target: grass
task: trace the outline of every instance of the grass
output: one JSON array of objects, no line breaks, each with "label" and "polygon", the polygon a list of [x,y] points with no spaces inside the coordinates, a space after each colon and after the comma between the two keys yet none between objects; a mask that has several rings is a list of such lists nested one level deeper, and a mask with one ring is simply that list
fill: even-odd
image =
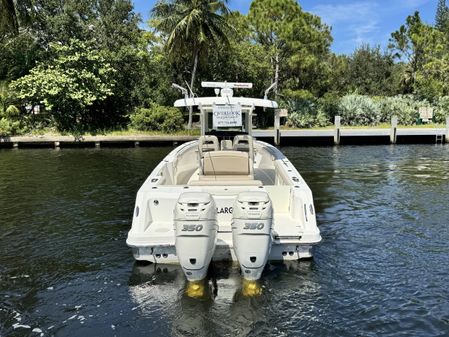
[{"label": "grass", "polygon": [[[182,130],[170,133],[159,131],[143,131],[132,129],[108,130],[98,130],[95,132],[87,132],[79,134],[67,132],[60,132],[53,128],[47,128],[43,129],[36,129],[29,132],[24,136],[68,136],[72,135],[77,136],[166,136],[199,136],[201,131],[197,128],[189,130]],[[418,128],[422,129],[445,128],[445,124],[432,124],[412,125],[413,126],[398,125],[398,128],[403,129]],[[386,123],[373,126],[342,126],[341,129],[390,129],[391,125]],[[336,129],[334,125],[323,127],[301,128],[293,128],[285,126],[281,126],[281,130],[313,130],[317,131],[322,130],[331,130]],[[268,130],[274,130],[273,126],[265,129],[254,129],[254,131],[261,130],[259,131]]]},{"label": "grass", "polygon": [[168,133],[160,131],[143,131],[132,129],[108,130],[98,130],[94,132],[85,132],[80,134],[68,132],[60,132],[52,128],[47,128],[45,129],[39,129],[33,130],[24,136],[69,136],[73,135],[80,136],[134,136],[138,135],[145,136],[162,136],[166,135],[173,136],[200,136],[200,129],[182,130]]},{"label": "grass", "polygon": [[[412,125],[398,125],[397,128],[411,129],[412,128],[426,129],[441,128],[446,128],[445,124],[440,124],[428,123],[430,124]],[[392,125],[387,123],[383,123],[378,125],[372,126],[341,126],[341,129],[390,129]],[[281,130],[326,130],[335,129],[334,124],[329,126],[323,127],[301,128],[293,128],[285,126],[281,126]],[[269,128],[272,129],[274,128]]]}]

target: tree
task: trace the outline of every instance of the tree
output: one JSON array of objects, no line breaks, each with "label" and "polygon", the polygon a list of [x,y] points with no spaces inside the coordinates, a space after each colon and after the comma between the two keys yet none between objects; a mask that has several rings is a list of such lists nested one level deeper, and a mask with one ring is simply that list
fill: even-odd
[{"label": "tree", "polygon": [[421,69],[424,62],[425,55],[426,31],[430,30],[428,26],[423,23],[420,17],[419,12],[415,12],[414,15],[408,16],[406,20],[406,24],[401,26],[398,31],[393,32],[391,35],[389,47],[394,53],[393,56],[400,61],[405,62],[407,66],[404,74],[403,85],[403,89],[404,93],[413,93],[417,70]]},{"label": "tree", "polygon": [[[409,16],[406,20],[406,24],[401,26],[399,30],[393,33],[391,38],[389,47],[395,52],[394,57],[405,63],[405,68],[403,80],[403,93],[415,93],[419,92],[426,96],[433,95],[437,92],[442,92],[441,90],[443,83],[438,83],[445,79],[445,65],[439,62],[445,62],[445,56],[447,52],[447,36],[437,29],[422,22],[419,13],[415,12],[414,16]],[[434,87],[429,92],[430,87]],[[437,82],[433,82],[438,78]]]},{"label": "tree", "polygon": [[51,44],[50,46],[57,57],[46,63],[39,64],[31,70],[30,74],[22,77],[11,84],[11,88],[16,92],[18,98],[25,103],[38,104],[43,104],[45,108],[52,113],[58,124],[59,129],[66,130],[77,129],[90,121],[89,109],[96,104],[105,100],[113,94],[114,80],[113,75],[115,71],[99,52],[86,43],[78,40],[72,40],[69,45]]},{"label": "tree", "polygon": [[392,81],[394,62],[392,55],[388,53],[382,53],[379,46],[375,47],[371,47],[365,44],[355,50],[349,59],[348,80],[353,91],[355,91],[359,94],[364,95],[373,95],[377,96],[382,95],[389,95],[394,93],[398,90],[394,86],[394,81]]},{"label": "tree", "polygon": [[438,3],[435,20],[435,27],[439,30],[443,32],[449,33],[449,9],[446,3],[446,0],[439,0]]},{"label": "tree", "polygon": [[254,34],[257,42],[264,46],[267,50],[270,56],[274,75],[273,82],[276,83],[275,91],[276,97],[278,92],[280,72],[280,67],[286,57],[287,52],[286,41],[285,39],[289,31],[293,30],[294,20],[300,13],[300,8],[295,0],[254,0],[251,4],[248,16],[253,26]]},{"label": "tree", "polygon": [[329,94],[338,95],[344,95],[350,92],[349,66],[350,58],[346,55],[338,55],[331,53],[327,61],[328,66],[329,78],[329,83],[327,87]]},{"label": "tree", "polygon": [[[156,30],[166,35],[166,48],[169,55],[174,59],[180,58],[186,54],[191,55],[193,64],[191,73],[190,86],[192,93],[194,89],[196,75],[200,58],[207,53],[207,49],[216,46],[220,43],[227,41],[227,32],[231,30],[222,14],[229,13],[224,0],[160,0],[156,4],[152,11],[152,23]],[[190,107],[188,127],[190,130],[192,123],[192,110]]]},{"label": "tree", "polygon": [[426,42],[424,50],[425,54],[425,59],[422,68],[419,69],[416,74],[415,93],[421,97],[430,100],[436,100],[438,97],[449,96],[449,43],[447,35],[435,29],[431,29],[426,35]]},{"label": "tree", "polygon": [[9,33],[16,34],[18,33],[18,23],[15,6],[13,0],[0,0],[0,37],[3,37]]},{"label": "tree", "polygon": [[296,0],[256,0],[252,2],[248,16],[254,33],[255,40],[263,46],[270,57],[273,68],[273,81],[278,85],[274,94],[278,94],[278,87],[282,86],[294,89],[308,90],[313,82],[319,83],[324,72],[323,61],[327,56],[331,40],[330,33],[328,27],[322,24],[319,18],[309,13],[303,12]]},{"label": "tree", "polygon": [[225,16],[229,26],[235,27],[228,36],[229,43],[220,45],[209,53],[208,58],[208,62],[202,67],[201,76],[210,80],[237,82],[249,82],[253,83],[253,89],[243,89],[245,95],[259,97],[263,96],[265,89],[271,84],[271,80],[268,75],[271,71],[270,57],[266,52],[264,46],[255,42],[253,38],[251,27],[248,17],[238,12],[233,12]]}]

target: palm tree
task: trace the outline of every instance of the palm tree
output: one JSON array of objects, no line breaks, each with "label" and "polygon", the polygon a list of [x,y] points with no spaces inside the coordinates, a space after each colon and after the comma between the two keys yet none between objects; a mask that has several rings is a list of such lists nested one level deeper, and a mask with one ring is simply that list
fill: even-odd
[{"label": "palm tree", "polygon": [[[227,32],[232,29],[227,23],[222,14],[230,13],[226,5],[227,0],[159,0],[152,11],[153,25],[157,30],[166,35],[167,38],[165,46],[170,56],[174,58],[184,55],[190,54],[192,58],[192,69],[190,83],[191,90],[193,90],[199,60],[203,53],[207,52],[207,48],[213,47],[221,43],[228,43]],[[192,109],[190,107],[188,127],[190,130],[192,123]]]}]

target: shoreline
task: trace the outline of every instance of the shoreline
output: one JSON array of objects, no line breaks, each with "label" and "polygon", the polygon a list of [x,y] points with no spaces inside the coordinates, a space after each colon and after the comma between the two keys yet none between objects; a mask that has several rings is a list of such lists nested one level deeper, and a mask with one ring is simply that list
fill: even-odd
[{"label": "shoreline", "polygon": [[[390,129],[386,128],[352,128],[297,129],[280,129],[280,145],[308,146],[319,145],[323,146],[344,145],[358,145],[381,144],[408,144],[412,143],[421,144],[449,143],[449,134],[447,128],[433,128],[427,127]],[[70,147],[127,147],[150,146],[175,146],[181,143],[197,139],[199,136],[189,134],[183,135],[178,133],[174,135],[150,135],[140,134],[118,135],[58,135],[50,134],[26,136],[14,136],[0,137],[0,148],[22,148],[45,147],[49,148]],[[257,138],[270,143],[274,143],[275,129],[262,130],[255,129],[252,134]]]}]

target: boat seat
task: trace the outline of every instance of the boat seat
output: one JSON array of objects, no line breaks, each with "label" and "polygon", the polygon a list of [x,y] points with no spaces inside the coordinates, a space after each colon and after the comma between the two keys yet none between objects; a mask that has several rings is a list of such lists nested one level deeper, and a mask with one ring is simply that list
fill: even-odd
[{"label": "boat seat", "polygon": [[233,149],[236,151],[240,151],[247,152],[252,163],[253,161],[254,163],[254,140],[252,136],[248,135],[237,135],[234,137],[233,144]]},{"label": "boat seat", "polygon": [[192,186],[262,186],[262,182],[259,180],[254,180],[254,176],[250,167],[251,163],[249,159],[249,154],[245,152],[230,150],[232,151],[225,150],[223,151],[213,151],[204,153],[201,163],[202,166],[199,171],[195,179],[190,180],[188,184]]},{"label": "boat seat", "polygon": [[253,174],[250,169],[250,165],[248,153],[239,151],[230,151],[226,150],[224,151],[213,151],[205,153],[202,160],[202,176],[210,176],[225,175],[236,176],[248,176]]},{"label": "boat seat", "polygon": [[232,179],[223,179],[224,176],[217,176],[211,177],[216,179],[207,179],[193,180],[188,183],[189,186],[262,186],[262,182],[259,180],[250,179],[238,176],[232,176]]},{"label": "boat seat", "polygon": [[233,140],[233,149],[239,151],[243,151],[250,152],[253,148],[253,137],[248,135],[236,135]]},{"label": "boat seat", "polygon": [[212,151],[218,151],[219,149],[219,144],[218,139],[216,136],[210,135],[207,135],[199,137],[198,142],[198,148],[200,156],[200,158],[202,157],[204,153]]},{"label": "boat seat", "polygon": [[233,142],[230,140],[221,140],[220,146],[221,144],[221,150],[233,150]]}]

